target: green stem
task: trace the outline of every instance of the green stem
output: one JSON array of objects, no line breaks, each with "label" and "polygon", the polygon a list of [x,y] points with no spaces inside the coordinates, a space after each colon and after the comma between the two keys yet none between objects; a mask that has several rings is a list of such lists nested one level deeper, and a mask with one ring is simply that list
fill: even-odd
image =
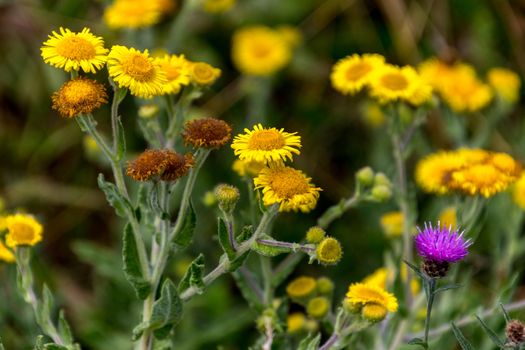
[{"label": "green stem", "polygon": [[356,191],[353,196],[345,200],[345,199],[341,200],[339,203],[328,208],[318,219],[317,223],[319,227],[325,229],[335,220],[339,218],[347,211],[351,208],[356,206],[361,200],[359,191]]},{"label": "green stem", "polygon": [[259,244],[276,247],[280,247],[289,249],[295,251],[300,250],[305,252],[306,253],[310,253],[314,251],[315,251],[315,245],[311,244],[307,244],[293,243],[281,241],[266,239],[258,239],[257,242]]},{"label": "green stem", "polygon": [[273,274],[271,262],[269,258],[265,256],[259,255],[259,259],[261,266],[261,271],[263,279],[263,302],[266,307],[269,307],[273,298],[272,278]]},{"label": "green stem", "polygon": [[432,278],[428,280],[423,283],[428,283],[428,293],[427,310],[425,322],[424,342],[427,346],[427,350],[428,348],[428,338],[430,326],[430,323],[431,313],[434,301],[436,285],[436,279]]}]

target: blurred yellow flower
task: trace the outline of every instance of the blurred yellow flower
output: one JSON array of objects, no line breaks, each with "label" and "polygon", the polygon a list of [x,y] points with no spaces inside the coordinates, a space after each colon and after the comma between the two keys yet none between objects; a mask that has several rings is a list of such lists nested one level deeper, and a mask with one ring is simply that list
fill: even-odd
[{"label": "blurred yellow flower", "polygon": [[287,332],[290,333],[295,333],[299,332],[304,329],[306,321],[306,318],[304,314],[300,312],[296,312],[287,316]]},{"label": "blurred yellow flower", "polygon": [[350,286],[346,296],[350,304],[358,307],[362,307],[369,304],[379,305],[382,306],[391,312],[397,311],[398,307],[397,297],[378,286],[366,283],[355,283]]},{"label": "blurred yellow flower", "polygon": [[443,99],[450,107],[454,111],[458,113],[469,112],[475,112],[480,110],[487,106],[491,101],[493,97],[493,93],[489,86],[480,81],[477,77],[468,70],[456,70],[444,84],[440,90],[440,93]]},{"label": "blurred yellow flower", "polygon": [[0,260],[9,263],[14,263],[16,260],[14,255],[4,244],[0,242]]},{"label": "blurred yellow flower", "polygon": [[92,34],[88,28],[84,28],[81,32],[77,33],[61,27],[59,33],[53,31],[48,40],[44,42],[41,48],[41,55],[45,63],[58,68],[63,69],[67,72],[82,70],[87,73],[94,73],[103,67],[106,62],[108,49],[104,48],[104,43],[103,39]]},{"label": "blurred yellow flower", "polygon": [[52,108],[58,112],[62,117],[71,118],[81,114],[88,114],[93,112],[108,102],[108,97],[104,86],[94,80],[83,77],[78,77],[78,78],[70,80],[63,84],[61,88],[52,95]]},{"label": "blurred yellow flower", "polygon": [[[394,282],[395,278],[395,271],[383,267],[377,269],[371,274],[366,277],[362,280],[362,283],[371,285],[375,285],[381,288],[386,290],[388,286],[392,286]],[[420,284],[418,280],[412,277],[411,284],[411,291],[414,295],[419,293],[420,289]],[[407,267],[403,262],[400,266],[400,276],[402,281],[406,281],[407,277]]]},{"label": "blurred yellow flower", "polygon": [[271,163],[268,167],[264,168],[254,180],[255,189],[262,189],[263,201],[264,205],[268,206],[279,203],[279,211],[297,211],[308,212],[315,208],[321,188],[315,186],[310,182],[311,178],[307,177],[303,172],[290,167],[275,163]]},{"label": "blurred yellow flower", "polygon": [[246,161],[238,159],[236,160],[235,160],[232,166],[232,170],[234,170],[238,175],[242,177],[247,176],[256,177],[259,173],[265,166],[265,163],[263,163],[255,161]]},{"label": "blurred yellow flower", "polygon": [[383,56],[376,54],[366,54],[362,55],[354,54],[339,60],[332,68],[331,76],[330,77],[332,85],[335,89],[343,94],[350,94],[352,95],[362,90],[365,86],[369,84],[372,73],[382,66],[385,60]]},{"label": "blurred yellow flower", "polygon": [[133,48],[128,48],[124,46],[116,45],[111,48],[107,63],[109,75],[119,87],[129,89],[132,95],[144,98],[150,98],[154,96],[162,94],[164,87],[167,81],[165,73],[161,69],[159,65],[149,55],[148,50],[141,52]]},{"label": "blurred yellow flower", "polygon": [[202,3],[203,8],[206,12],[213,13],[218,13],[227,11],[232,8],[235,4],[237,0],[204,0],[203,5]]},{"label": "blurred yellow flower", "polygon": [[447,228],[452,227],[453,230],[457,228],[457,211],[456,207],[452,206],[448,206],[441,211],[439,215],[439,219],[438,219],[441,225],[441,227],[443,227]]},{"label": "blurred yellow flower", "polygon": [[155,104],[147,104],[139,107],[138,113],[138,117],[146,119],[155,117],[158,113],[159,111],[159,106]]},{"label": "blurred yellow flower", "polygon": [[211,85],[219,78],[221,74],[221,70],[210,65],[204,62],[192,62],[190,66],[190,74],[191,80],[194,84],[203,86],[207,86]]},{"label": "blurred yellow flower", "polygon": [[89,135],[85,135],[83,138],[83,143],[84,149],[86,153],[92,156],[95,156],[101,152],[101,150],[93,137]]},{"label": "blurred yellow flower", "polygon": [[159,65],[161,70],[164,72],[167,81],[163,85],[163,94],[178,94],[183,86],[189,85],[190,81],[190,62],[185,59],[184,55],[166,55],[154,59],[154,62]]},{"label": "blurred yellow flower", "polygon": [[515,203],[524,210],[525,210],[525,172],[523,172],[520,177],[519,179],[514,185],[512,189],[512,197]]},{"label": "blurred yellow flower", "polygon": [[302,34],[298,28],[288,25],[284,25],[276,28],[276,29],[280,34],[285,41],[293,48],[297,47],[301,43],[303,39]]},{"label": "blurred yellow flower", "polygon": [[307,298],[311,296],[315,293],[316,289],[316,281],[314,278],[306,276],[300,276],[289,283],[286,288],[286,292],[291,298],[296,299],[303,299]]},{"label": "blurred yellow flower", "polygon": [[232,55],[233,63],[240,72],[247,75],[266,76],[271,75],[285,66],[290,62],[292,55],[292,49],[286,38],[278,31],[268,27],[262,26],[252,26],[239,29],[234,35],[232,41]]},{"label": "blurred yellow flower", "polygon": [[105,9],[103,18],[105,23],[109,28],[116,29],[126,28],[133,29],[154,25],[160,21],[165,2],[156,0],[115,0],[112,4]]},{"label": "blurred yellow flower", "polygon": [[489,83],[495,91],[501,98],[503,100],[508,103],[516,103],[519,98],[519,93],[521,82],[519,76],[514,72],[508,69],[497,67],[499,68],[493,68],[488,71],[487,78]]},{"label": "blurred yellow flower", "polygon": [[330,310],[330,303],[328,299],[324,297],[316,297],[309,300],[306,309],[309,316],[315,319],[322,319],[327,315]]},{"label": "blurred yellow flower", "polygon": [[399,211],[393,211],[385,213],[381,216],[380,220],[380,224],[383,231],[388,238],[393,238],[401,236],[403,232],[404,218],[403,214]]},{"label": "blurred yellow flower", "polygon": [[409,66],[399,67],[388,64],[384,64],[374,71],[371,75],[369,83],[370,85],[370,95],[378,100],[382,104],[400,100],[416,106],[423,104],[431,100],[432,96],[432,89],[431,85],[421,78],[414,68]]},{"label": "blurred yellow flower", "polygon": [[5,223],[8,231],[6,237],[5,236],[7,246],[12,248],[18,246],[33,246],[42,240],[43,227],[33,216],[25,214],[13,214],[15,215],[10,215],[5,218]]}]

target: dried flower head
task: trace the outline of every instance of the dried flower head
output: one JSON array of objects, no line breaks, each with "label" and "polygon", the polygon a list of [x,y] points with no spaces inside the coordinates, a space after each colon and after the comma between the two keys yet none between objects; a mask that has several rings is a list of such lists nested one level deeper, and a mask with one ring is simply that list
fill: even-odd
[{"label": "dried flower head", "polygon": [[174,181],[185,175],[194,164],[194,160],[191,154],[182,155],[170,150],[163,150],[151,149],[143,152],[133,161],[128,163],[127,168],[127,175],[138,181],[147,181],[157,177],[165,181]]},{"label": "dried flower head", "polygon": [[174,151],[166,150],[165,155],[167,162],[166,166],[160,178],[161,180],[166,181],[175,181],[183,176],[185,176],[194,164],[194,159],[193,154],[189,153],[182,155]]},{"label": "dried flower head", "polygon": [[516,345],[521,344],[525,342],[525,327],[523,323],[521,321],[517,320],[512,320],[506,324],[506,335],[509,341]]},{"label": "dried flower head", "polygon": [[199,148],[199,147],[208,148],[216,148],[221,147],[229,141],[231,136],[231,126],[224,121],[213,118],[203,118],[201,119],[197,119],[186,122],[182,135],[186,144],[190,144],[194,147]]},{"label": "dried flower head", "polygon": [[108,98],[106,91],[103,85],[93,80],[84,77],[80,77],[64,83],[60,89],[52,95],[52,108],[58,112],[63,117],[71,118],[81,114],[86,114],[91,113],[108,102],[107,98]]},{"label": "dried flower head", "polygon": [[41,51],[41,55],[44,60],[44,62],[58,68],[63,69],[67,72],[82,70],[87,73],[94,73],[103,67],[106,62],[108,49],[104,48],[104,43],[103,39],[92,34],[88,28],[84,28],[81,32],[77,33],[61,27],[60,34],[54,31],[47,41],[42,44]]},{"label": "dried flower head", "polygon": [[26,214],[13,214],[15,215],[10,215],[5,218],[5,224],[8,232],[5,238],[7,246],[12,248],[18,246],[33,246],[42,240],[43,227],[33,216]]}]

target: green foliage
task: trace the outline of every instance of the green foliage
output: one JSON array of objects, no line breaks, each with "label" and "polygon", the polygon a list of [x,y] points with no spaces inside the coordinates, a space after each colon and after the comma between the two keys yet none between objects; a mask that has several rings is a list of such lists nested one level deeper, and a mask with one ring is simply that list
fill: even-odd
[{"label": "green foliage", "polygon": [[104,193],[108,202],[115,210],[118,215],[122,217],[126,217],[127,213],[131,210],[131,206],[129,202],[121,195],[117,188],[113,183],[105,181],[103,173],[98,175],[98,183],[99,187]]},{"label": "green foliage", "polygon": [[179,293],[183,292],[187,289],[191,287],[195,288],[200,295],[204,290],[205,286],[203,279],[204,267],[204,257],[201,253],[191,264],[187,270],[184,276],[178,285],[178,289]]},{"label": "green foliage", "polygon": [[123,267],[126,278],[134,289],[139,299],[144,300],[149,294],[151,290],[151,286],[150,284],[143,275],[138,252],[134,235],[130,224],[127,224],[124,229],[122,254],[123,258]]},{"label": "green foliage", "polygon": [[183,225],[181,231],[177,233],[177,234],[174,238],[173,242],[181,249],[186,248],[191,242],[193,238],[194,233],[196,224],[196,215],[193,206],[190,200],[189,204],[188,209],[184,218]]}]

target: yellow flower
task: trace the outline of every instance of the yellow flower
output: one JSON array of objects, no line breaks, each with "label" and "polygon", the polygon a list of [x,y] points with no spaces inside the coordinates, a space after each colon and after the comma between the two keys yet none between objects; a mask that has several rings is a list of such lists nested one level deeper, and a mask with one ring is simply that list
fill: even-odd
[{"label": "yellow flower", "polygon": [[301,138],[294,133],[284,132],[284,129],[269,128],[265,128],[260,124],[256,124],[252,130],[244,128],[245,134],[240,134],[235,137],[231,146],[234,150],[234,154],[239,156],[239,159],[247,161],[255,161],[261,163],[275,162],[284,161],[288,159],[292,160],[292,154],[300,154],[299,148],[301,148]]},{"label": "yellow flower", "polygon": [[453,71],[453,67],[445,63],[436,58],[431,58],[421,63],[418,67],[418,71],[421,77],[436,90],[439,91],[443,86]]},{"label": "yellow flower", "polygon": [[315,244],[319,243],[325,238],[326,234],[325,230],[320,227],[316,226],[314,226],[309,229],[306,234],[306,240],[308,243]]},{"label": "yellow flower", "polygon": [[291,298],[296,299],[303,299],[307,298],[315,293],[316,287],[316,281],[313,277],[302,276],[295,279],[286,286],[286,292]]},{"label": "yellow flower", "polygon": [[377,54],[366,54],[362,55],[354,54],[341,59],[334,65],[330,76],[332,85],[336,90],[344,94],[350,94],[352,95],[362,90],[370,81],[371,74],[384,64],[384,57]]},{"label": "yellow flower", "polygon": [[210,65],[204,62],[193,62],[190,66],[190,72],[191,80],[194,84],[203,86],[207,86],[211,85],[219,78],[221,74],[221,70]]},{"label": "yellow flower", "polygon": [[94,157],[100,154],[101,150],[93,137],[89,135],[85,135],[83,138],[83,144],[84,150],[89,156],[93,156]]},{"label": "yellow flower", "polygon": [[387,280],[389,276],[389,271],[384,267],[375,270],[374,272],[363,279],[362,282],[364,284],[374,285],[379,287],[383,289],[387,289]]},{"label": "yellow flower", "polygon": [[330,307],[330,303],[328,299],[324,297],[316,297],[309,300],[306,310],[308,315],[316,319],[322,319],[328,314]]},{"label": "yellow flower", "polygon": [[401,236],[403,232],[404,218],[403,214],[399,211],[393,211],[385,213],[381,216],[380,220],[380,224],[386,236],[390,238],[393,238]]},{"label": "yellow flower", "polygon": [[382,321],[386,316],[388,310],[383,306],[378,304],[370,303],[365,305],[364,305],[361,312],[363,318],[368,321],[374,323]]},{"label": "yellow flower", "polygon": [[0,242],[0,260],[9,263],[14,263],[16,260],[14,255],[4,244]]},{"label": "yellow flower", "polygon": [[416,181],[418,185],[428,192],[442,194],[452,191],[460,192],[469,195],[475,195],[479,194],[488,197],[504,190],[518,179],[521,173],[521,165],[507,154],[491,152],[478,149],[460,149],[456,151],[446,152],[442,151],[428,156],[416,165]]},{"label": "yellow flower", "polygon": [[233,62],[237,69],[243,73],[249,75],[266,76],[271,75],[285,66],[290,62],[292,55],[292,51],[287,39],[280,34],[277,30],[262,26],[253,26],[240,29],[234,35],[232,41],[232,56]]},{"label": "yellow flower", "polygon": [[302,172],[293,168],[278,164],[270,164],[269,167],[262,169],[259,175],[254,179],[255,189],[262,189],[264,205],[269,206],[276,203],[280,204],[279,211],[297,211],[308,212],[315,208],[319,195],[320,188],[314,186],[310,181],[311,179]]},{"label": "yellow flower", "polygon": [[316,256],[319,262],[325,265],[333,265],[340,261],[342,257],[343,251],[342,253],[342,248],[340,242],[336,239],[332,237],[326,237],[317,245],[316,250]]},{"label": "yellow flower", "polygon": [[163,11],[163,9],[168,9],[162,1],[154,0],[115,0],[114,3],[107,7],[104,12],[104,20],[107,26],[113,29],[129,28],[133,29],[150,26],[159,22]]},{"label": "yellow flower", "polygon": [[[363,284],[375,285],[381,288],[386,290],[388,286],[392,286],[394,284],[395,276],[395,270],[389,269],[383,267],[377,269],[370,275],[364,278],[362,281]],[[411,292],[415,295],[419,293],[420,289],[420,284],[418,280],[412,277],[411,284]],[[400,266],[400,276],[402,281],[405,282],[407,279],[407,267],[403,262]]]},{"label": "yellow flower", "polygon": [[441,211],[439,215],[439,219],[438,219],[441,224],[441,227],[443,227],[447,228],[452,227],[454,230],[457,226],[457,211],[456,207],[452,206],[448,206]]},{"label": "yellow flower", "polygon": [[398,307],[398,303],[396,297],[392,294],[386,291],[382,288],[375,285],[362,283],[355,283],[350,286],[346,296],[349,302],[355,306],[364,306],[369,304],[373,304],[382,306],[391,312],[397,311]]},{"label": "yellow flower", "polygon": [[289,315],[288,314],[287,321],[287,329],[288,333],[295,333],[299,332],[304,329],[306,321],[305,315],[300,312],[296,312]]},{"label": "yellow flower", "polygon": [[161,71],[163,71],[167,81],[163,84],[163,88],[162,92],[165,94],[176,94],[180,92],[182,86],[190,85],[190,62],[185,59],[184,55],[176,56],[178,55],[164,55],[163,57],[154,59],[154,62],[160,66]]},{"label": "yellow flower", "polygon": [[457,66],[451,72],[444,81],[439,91],[443,99],[450,107],[454,111],[458,113],[469,112],[475,112],[482,109],[489,104],[493,97],[493,93],[489,86],[481,82],[476,76],[475,71],[467,66]]},{"label": "yellow flower", "polygon": [[418,106],[431,100],[432,96],[432,86],[419,76],[415,69],[409,66],[399,67],[387,64],[384,64],[376,69],[371,75],[369,83],[370,85],[370,95],[378,100],[382,104],[400,100]]},{"label": "yellow flower", "polygon": [[487,78],[489,83],[495,91],[505,102],[510,103],[516,103],[519,98],[519,93],[521,82],[519,76],[514,72],[510,70],[503,68],[493,68],[487,73]]},{"label": "yellow flower", "polygon": [[57,111],[58,111],[61,116],[71,118],[81,114],[87,114],[91,113],[102,106],[102,105],[107,103],[107,96],[106,91],[103,85],[93,80],[84,77],[80,77],[64,83],[60,89],[52,95],[52,108]]},{"label": "yellow flower", "polygon": [[25,214],[13,214],[15,215],[10,215],[5,218],[8,232],[5,238],[7,246],[12,248],[18,246],[32,246],[41,241],[42,237],[43,227],[33,216]]},{"label": "yellow flower", "polygon": [[203,4],[203,8],[206,12],[213,13],[218,13],[227,11],[232,8],[235,4],[237,0],[204,0]]},{"label": "yellow flower", "polygon": [[245,161],[238,159],[236,160],[235,160],[232,166],[232,170],[234,170],[238,175],[242,177],[247,176],[256,177],[259,173],[265,166],[265,163],[262,163],[254,161]]},{"label": "yellow flower", "polygon": [[512,197],[515,203],[520,207],[525,210],[525,173],[524,171],[521,175],[521,176],[517,182],[514,185],[512,189]]},{"label": "yellow flower", "polygon": [[61,27],[59,33],[53,31],[48,40],[44,42],[41,48],[41,55],[46,63],[58,68],[63,69],[67,72],[82,70],[87,73],[94,73],[103,67],[107,58],[108,49],[104,48],[104,43],[103,39],[92,34],[88,28],[84,28],[81,32],[77,33]]},{"label": "yellow flower", "polygon": [[146,119],[156,117],[159,111],[159,106],[155,104],[147,104],[139,107],[138,113],[138,117]]},{"label": "yellow flower", "polygon": [[289,47],[297,47],[302,41],[303,40],[301,32],[295,27],[288,25],[284,25],[276,28],[276,29],[280,34],[285,41],[291,46]]},{"label": "yellow flower", "polygon": [[139,97],[148,98],[162,94],[165,82],[167,82],[165,74],[149,55],[148,51],[141,52],[133,48],[129,48],[119,45],[113,46],[108,56],[108,71],[111,78],[122,88],[128,88],[132,94]]}]

